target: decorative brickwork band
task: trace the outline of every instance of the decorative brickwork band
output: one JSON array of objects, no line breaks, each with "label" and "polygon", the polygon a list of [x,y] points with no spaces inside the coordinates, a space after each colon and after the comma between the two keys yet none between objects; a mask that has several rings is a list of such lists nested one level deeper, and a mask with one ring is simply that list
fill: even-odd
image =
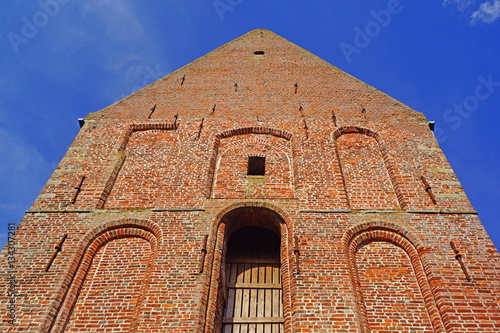
[{"label": "decorative brickwork band", "polygon": [[[382,268],[369,266],[362,269],[357,259],[358,254],[361,249],[373,244],[378,247],[378,251],[388,251],[392,245],[396,249],[403,250],[411,264],[411,268],[407,273],[415,276],[411,279],[415,279],[418,286],[417,290],[420,290],[420,295],[412,294],[412,299],[416,300],[421,299],[426,311],[418,321],[420,325],[426,321],[425,316],[427,314],[430,321],[428,325],[431,325],[434,332],[442,333],[446,332],[442,315],[437,306],[434,293],[431,288],[422,262],[419,253],[425,251],[418,241],[414,242],[410,241],[408,237],[408,233],[400,229],[393,229],[388,223],[376,223],[372,222],[356,226],[347,231],[342,240],[346,250],[349,263],[349,267],[353,283],[360,314],[360,319],[364,333],[368,333],[372,331],[372,325],[383,325],[378,322],[376,324],[369,319],[377,313],[372,313],[376,309],[367,310],[367,302],[372,301],[374,296],[372,294],[369,299],[365,299],[365,291],[362,286],[360,271],[370,270],[384,272]],[[393,258],[395,254],[381,252],[376,256],[381,257]],[[385,286],[383,290],[389,290],[390,286]],[[387,277],[382,280],[373,280],[376,281],[385,281]],[[379,247],[384,244],[388,244],[388,246]],[[390,300],[379,300],[382,301],[390,302]],[[399,297],[399,295],[393,295],[393,297]],[[407,315],[413,317],[413,313]],[[362,265],[367,265],[365,261]]]}]

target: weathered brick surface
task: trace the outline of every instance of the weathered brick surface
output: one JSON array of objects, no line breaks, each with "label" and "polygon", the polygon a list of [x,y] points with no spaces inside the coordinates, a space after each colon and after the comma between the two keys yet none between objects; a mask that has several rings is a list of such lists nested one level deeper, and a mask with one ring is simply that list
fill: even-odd
[{"label": "weathered brick surface", "polygon": [[371,242],[359,250],[356,256],[356,264],[358,268],[358,272],[363,303],[366,309],[367,317],[367,326],[373,331],[396,332],[414,331],[425,332],[434,332],[422,293],[419,287],[412,264],[404,250],[397,246],[386,242]]},{"label": "weathered brick surface", "polygon": [[375,139],[363,134],[355,133],[350,133],[342,136],[337,140],[339,155],[342,167],[342,173],[344,177],[350,205],[351,209],[400,209],[391,180],[378,144]]},{"label": "weathered brick surface", "polygon": [[144,281],[148,260],[151,250],[147,241],[136,237],[130,237],[110,241],[101,247],[94,256],[91,266],[87,272],[87,276],[82,286],[72,312],[66,332],[90,332],[102,326],[107,327],[110,331],[119,332],[128,332],[134,319],[134,310],[142,310],[138,303],[141,290],[141,282]]},{"label": "weathered brick surface", "polygon": [[[233,231],[250,225],[268,228],[280,236],[284,332],[500,332],[500,258],[434,137],[424,116],[268,31],[251,32],[111,106],[88,116],[78,136],[16,231],[15,269],[3,265],[2,290],[9,290],[8,275],[14,275],[17,283],[15,303],[16,326],[8,323],[8,293],[1,293],[2,332],[217,332],[221,326],[225,284],[225,243]],[[265,176],[247,176],[248,156],[266,157]],[[472,280],[468,281],[449,242],[455,241]],[[62,235],[69,235],[47,272],[46,268]],[[424,175],[436,200],[434,204],[421,179]],[[82,176],[86,176],[73,204],[73,200]]]}]

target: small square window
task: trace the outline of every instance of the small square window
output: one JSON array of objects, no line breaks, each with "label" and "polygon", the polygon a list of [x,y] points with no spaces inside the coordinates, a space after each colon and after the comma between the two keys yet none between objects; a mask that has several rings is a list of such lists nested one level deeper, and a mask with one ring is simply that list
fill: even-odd
[{"label": "small square window", "polygon": [[262,175],[262,177],[265,173],[265,157],[254,156],[250,156],[249,158],[248,156],[248,166],[247,175]]}]

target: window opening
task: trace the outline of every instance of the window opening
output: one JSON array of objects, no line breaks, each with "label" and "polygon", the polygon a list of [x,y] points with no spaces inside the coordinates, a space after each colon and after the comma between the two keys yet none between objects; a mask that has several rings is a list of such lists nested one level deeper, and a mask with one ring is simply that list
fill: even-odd
[{"label": "window opening", "polygon": [[259,175],[263,176],[265,173],[265,157],[254,156],[250,156],[249,158],[248,156],[248,166],[247,175]]}]

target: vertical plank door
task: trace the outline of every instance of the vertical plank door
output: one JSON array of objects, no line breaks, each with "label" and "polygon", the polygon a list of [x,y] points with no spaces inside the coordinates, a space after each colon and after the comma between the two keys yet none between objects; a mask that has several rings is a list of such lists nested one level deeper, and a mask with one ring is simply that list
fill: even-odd
[{"label": "vertical plank door", "polygon": [[279,253],[272,253],[265,251],[259,251],[254,248],[247,251],[237,251],[229,254],[226,263],[226,277],[227,299],[223,322],[223,333],[283,333],[283,316],[282,293]]}]

